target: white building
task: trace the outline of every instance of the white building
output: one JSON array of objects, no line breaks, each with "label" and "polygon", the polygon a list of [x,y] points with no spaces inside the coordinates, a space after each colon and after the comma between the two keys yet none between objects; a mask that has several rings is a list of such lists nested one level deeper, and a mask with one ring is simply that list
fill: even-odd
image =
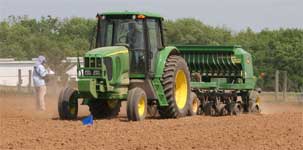
[{"label": "white building", "polygon": [[[22,78],[21,86],[26,87],[29,85],[29,72],[30,70],[32,74],[33,73],[33,69],[35,62],[36,59],[35,58],[30,61],[16,61],[13,59],[0,59],[0,86],[17,86],[18,84],[18,71],[20,68],[21,72],[21,80]],[[77,58],[75,57],[67,57],[66,60],[62,61],[62,63],[68,62],[74,64],[74,66],[66,72],[69,76],[69,78],[76,78],[77,76],[77,70],[76,66]],[[83,61],[80,57],[80,59],[81,65]],[[31,82],[31,86],[33,84],[32,80]]]},{"label": "white building", "polygon": [[14,86],[18,85],[18,71],[20,68],[21,72],[21,76],[22,82],[21,86],[28,86],[29,82],[29,69],[32,72],[35,61],[16,61],[13,59],[0,59],[0,86],[4,85],[5,86]]}]

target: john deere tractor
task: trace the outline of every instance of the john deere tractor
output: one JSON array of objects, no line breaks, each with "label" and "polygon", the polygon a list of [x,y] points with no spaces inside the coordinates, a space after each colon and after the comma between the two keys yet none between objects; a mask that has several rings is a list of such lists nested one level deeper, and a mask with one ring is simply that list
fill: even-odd
[{"label": "john deere tractor", "polygon": [[[59,97],[58,110],[61,119],[76,119],[78,111],[78,102],[81,98],[83,105],[88,105],[91,113],[95,118],[111,118],[118,115],[122,101],[127,101],[127,116],[129,120],[136,121],[143,120],[146,116],[148,111],[152,114],[158,113],[162,118],[176,118],[185,116],[189,114],[205,113],[211,115],[222,113],[237,113],[241,111],[249,111],[251,107],[257,107],[257,105],[249,105],[249,93],[254,88],[255,80],[253,77],[251,55],[240,48],[236,46],[219,46],[215,47],[207,46],[165,46],[163,35],[163,18],[157,14],[137,12],[110,12],[96,15],[98,20],[97,27],[95,49],[90,50],[83,56],[84,64],[82,65],[78,62],[77,73],[78,71],[78,89],[67,87],[62,90]],[[236,100],[238,96],[243,97],[241,101]]]},{"label": "john deere tractor", "polygon": [[180,52],[174,47],[165,47],[163,37],[162,17],[158,15],[150,13],[124,12],[115,12],[109,13],[97,14],[98,21],[96,39],[96,48],[87,52],[84,57],[84,66],[78,65],[78,90],[67,87],[63,89],[59,97],[59,103],[58,107],[60,118],[65,119],[74,119],[77,117],[78,105],[78,99],[83,98],[82,104],[88,105],[91,113],[95,118],[105,118],[117,116],[120,110],[121,101],[127,100],[127,116],[129,120],[142,120],[146,117],[148,107],[153,108],[157,107],[161,116],[167,118],[175,118],[187,115],[187,103],[190,93],[190,79],[188,67],[184,59],[180,56]]}]

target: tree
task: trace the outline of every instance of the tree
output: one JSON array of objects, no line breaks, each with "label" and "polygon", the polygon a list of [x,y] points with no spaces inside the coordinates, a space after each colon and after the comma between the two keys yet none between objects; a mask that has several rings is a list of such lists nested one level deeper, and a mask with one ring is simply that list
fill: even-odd
[{"label": "tree", "polygon": [[[290,90],[298,90],[303,87],[303,29],[285,29],[273,30],[265,29],[260,32],[254,32],[252,29],[248,28],[237,33],[232,33],[232,31],[225,27],[215,27],[207,25],[200,21],[192,18],[185,18],[174,20],[168,20],[164,22],[166,43],[169,45],[192,44],[207,45],[242,45],[243,48],[253,55],[254,71],[257,77],[262,73],[264,76],[257,81],[258,86],[266,90],[273,90],[274,78],[275,70],[284,70],[288,72],[288,76],[291,81]],[[19,60],[27,60],[42,54],[47,56],[50,65],[57,72],[64,74],[67,66],[62,64],[61,60],[68,56],[77,56],[78,51],[81,57],[89,49],[94,30],[95,30],[96,20],[77,17],[62,19],[55,17],[49,16],[38,19],[32,19],[26,16],[10,16],[5,20],[0,22],[0,57],[5,58],[15,58]]]}]

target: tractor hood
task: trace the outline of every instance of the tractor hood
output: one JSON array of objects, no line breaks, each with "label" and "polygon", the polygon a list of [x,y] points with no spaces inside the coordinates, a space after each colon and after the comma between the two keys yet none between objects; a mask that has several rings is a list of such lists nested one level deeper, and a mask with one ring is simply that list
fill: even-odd
[{"label": "tractor hood", "polygon": [[[112,46],[108,47],[103,47],[94,49],[87,52],[84,56],[84,67],[78,67],[78,86],[79,92],[82,97],[98,98],[107,99],[122,99],[126,97],[129,83],[129,58],[128,49],[123,46]],[[112,94],[105,94],[109,92]]]},{"label": "tractor hood", "polygon": [[122,46],[112,46],[108,47],[104,47],[98,48],[88,51],[85,55],[85,57],[108,57],[119,54],[128,53],[128,49],[126,47]]}]

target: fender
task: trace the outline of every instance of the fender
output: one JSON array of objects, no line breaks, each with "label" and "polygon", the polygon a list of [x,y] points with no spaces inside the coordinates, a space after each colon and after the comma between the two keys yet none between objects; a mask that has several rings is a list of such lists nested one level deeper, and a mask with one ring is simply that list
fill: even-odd
[{"label": "fender", "polygon": [[178,55],[180,55],[180,53],[178,49],[176,47],[172,46],[168,46],[159,51],[158,55],[156,60],[158,60],[156,63],[155,74],[155,78],[162,78],[162,77],[164,70],[165,64],[168,57],[169,56],[173,54]]}]

